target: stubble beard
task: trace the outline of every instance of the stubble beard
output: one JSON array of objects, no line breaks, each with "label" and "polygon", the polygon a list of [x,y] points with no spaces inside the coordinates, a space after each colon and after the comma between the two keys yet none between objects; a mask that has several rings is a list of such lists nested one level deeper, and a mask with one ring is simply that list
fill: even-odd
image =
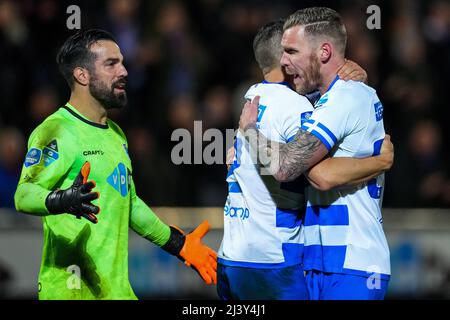
[{"label": "stubble beard", "polygon": [[303,78],[304,76],[303,83],[299,86],[298,86],[296,91],[301,95],[305,95],[318,90],[322,79],[320,72],[320,63],[316,55],[312,54],[309,58],[309,63],[310,61],[309,67],[305,73],[304,71]]},{"label": "stubble beard", "polygon": [[114,89],[119,82],[127,81],[124,79],[120,79],[112,84],[110,88],[103,82],[97,78],[94,73],[89,84],[89,91],[92,96],[102,105],[105,110],[114,109],[119,109],[125,107],[127,104],[127,96],[125,91],[118,94],[114,93]]}]

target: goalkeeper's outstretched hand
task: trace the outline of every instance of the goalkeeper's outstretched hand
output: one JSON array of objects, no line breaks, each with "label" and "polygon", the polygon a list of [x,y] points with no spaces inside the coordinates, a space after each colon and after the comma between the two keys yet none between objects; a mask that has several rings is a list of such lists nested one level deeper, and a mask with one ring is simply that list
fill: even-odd
[{"label": "goalkeeper's outstretched hand", "polygon": [[191,267],[197,271],[206,284],[217,284],[217,253],[201,242],[201,238],[209,231],[209,223],[205,220],[192,232],[186,235],[177,226],[170,226],[171,233],[168,241],[161,248],[184,261],[186,265]]},{"label": "goalkeeper's outstretched hand", "polygon": [[58,214],[67,213],[75,215],[79,220],[82,216],[93,223],[99,222],[96,216],[100,211],[98,206],[92,204],[91,201],[99,198],[99,192],[91,192],[96,185],[94,181],[87,181],[90,171],[90,162],[85,162],[71,187],[64,190],[55,190],[48,195],[46,199],[46,206],[49,212],[53,214]]},{"label": "goalkeeper's outstretched hand", "polygon": [[185,243],[180,252],[180,256],[185,260],[185,264],[194,268],[199,274],[205,282],[207,284],[217,284],[217,255],[215,251],[203,244],[201,240],[205,234],[209,231],[210,226],[207,220],[205,220],[192,232],[186,235]]}]

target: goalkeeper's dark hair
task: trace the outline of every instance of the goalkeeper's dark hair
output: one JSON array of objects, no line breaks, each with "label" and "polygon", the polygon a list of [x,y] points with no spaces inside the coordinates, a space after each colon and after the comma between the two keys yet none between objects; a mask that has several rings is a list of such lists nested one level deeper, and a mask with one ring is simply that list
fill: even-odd
[{"label": "goalkeeper's dark hair", "polygon": [[280,65],[280,60],[283,52],[283,48],[281,46],[281,42],[283,31],[284,19],[280,19],[269,23],[260,28],[254,39],[253,44],[254,55],[257,62],[261,70],[265,73]]},{"label": "goalkeeper's dark hair", "polygon": [[332,40],[339,53],[344,56],[347,42],[347,35],[345,26],[339,13],[330,8],[324,7],[312,7],[299,10],[289,16],[284,25],[284,31],[296,26],[303,26],[306,35],[312,38],[316,38],[320,37]]},{"label": "goalkeeper's dark hair", "polygon": [[60,48],[56,58],[59,69],[71,89],[73,89],[75,80],[73,76],[73,70],[78,67],[82,67],[92,71],[94,70],[94,64],[96,56],[90,49],[92,45],[101,40],[108,40],[116,42],[113,36],[108,32],[100,29],[90,29],[88,30],[82,30],[69,37]]}]

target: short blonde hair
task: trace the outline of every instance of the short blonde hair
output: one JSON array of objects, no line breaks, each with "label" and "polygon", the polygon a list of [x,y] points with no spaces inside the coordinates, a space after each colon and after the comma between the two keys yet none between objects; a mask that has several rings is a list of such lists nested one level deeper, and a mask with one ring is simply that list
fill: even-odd
[{"label": "short blonde hair", "polygon": [[345,26],[339,14],[335,10],[325,7],[312,7],[296,11],[287,18],[283,27],[284,31],[295,26],[304,26],[305,34],[312,37],[325,37],[331,39],[339,52],[343,56],[345,56],[346,45],[347,41],[347,34]]}]

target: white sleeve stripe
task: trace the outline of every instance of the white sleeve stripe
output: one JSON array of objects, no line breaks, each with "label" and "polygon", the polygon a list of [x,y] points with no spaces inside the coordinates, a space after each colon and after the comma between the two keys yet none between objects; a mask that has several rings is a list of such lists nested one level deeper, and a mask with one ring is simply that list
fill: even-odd
[{"label": "white sleeve stripe", "polygon": [[305,127],[307,128],[310,128],[312,125],[312,123],[308,121],[305,122],[301,125]]},{"label": "white sleeve stripe", "polygon": [[320,127],[317,125],[320,123],[316,123],[312,125],[308,123],[304,123],[301,128],[313,134],[322,141],[329,151],[332,147],[333,147],[335,143],[333,139]]},{"label": "white sleeve stripe", "polygon": [[303,125],[314,130],[316,130],[320,129],[321,134],[326,136],[330,138],[333,142],[332,145],[333,145],[337,142],[337,138],[336,137],[331,130],[329,130],[326,126],[319,122],[311,119],[304,122]]}]

